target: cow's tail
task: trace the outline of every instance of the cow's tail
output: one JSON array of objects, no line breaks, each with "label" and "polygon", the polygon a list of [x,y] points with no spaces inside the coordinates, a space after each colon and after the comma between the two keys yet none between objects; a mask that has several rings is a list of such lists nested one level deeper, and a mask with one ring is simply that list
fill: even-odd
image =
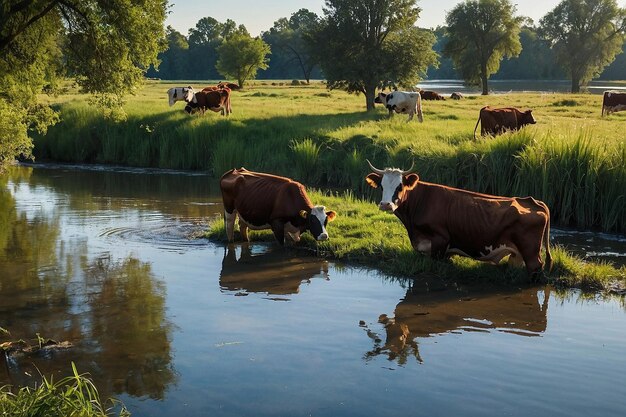
[{"label": "cow's tail", "polygon": [[543,243],[545,247],[546,254],[545,259],[545,268],[549,273],[552,269],[553,263],[552,257],[550,251],[550,212],[546,204],[547,221],[544,231],[543,238]]},{"label": "cow's tail", "polygon": [[481,119],[482,109],[481,110],[479,113],[478,119],[476,124],[475,127],[473,135],[474,141],[476,141],[476,131]]}]

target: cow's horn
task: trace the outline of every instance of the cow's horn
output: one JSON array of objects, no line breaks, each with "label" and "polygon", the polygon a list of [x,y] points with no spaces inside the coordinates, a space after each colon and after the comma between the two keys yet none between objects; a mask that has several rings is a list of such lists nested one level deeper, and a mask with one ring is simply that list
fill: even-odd
[{"label": "cow's horn", "polygon": [[368,159],[366,159],[367,162],[372,170],[376,173],[380,175],[382,175],[386,172],[383,170],[381,170],[374,167]]},{"label": "cow's horn", "polygon": [[411,166],[408,170],[402,171],[402,175],[404,175],[408,174],[413,170],[414,166],[414,161],[412,161],[412,165]]}]

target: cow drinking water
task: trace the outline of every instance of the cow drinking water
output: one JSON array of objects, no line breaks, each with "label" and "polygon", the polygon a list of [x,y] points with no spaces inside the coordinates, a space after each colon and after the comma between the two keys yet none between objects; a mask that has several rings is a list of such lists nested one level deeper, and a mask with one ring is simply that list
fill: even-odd
[{"label": "cow drinking water", "polygon": [[406,228],[411,244],[416,251],[435,258],[444,258],[455,254],[495,264],[510,254],[510,262],[519,263],[524,262],[528,273],[532,279],[537,279],[544,265],[541,259],[542,243],[546,250],[545,262],[549,271],[552,261],[549,246],[550,212],[546,204],[531,197],[502,197],[478,193],[436,184],[420,181],[417,174],[393,168],[377,169],[368,161],[373,172],[366,176],[366,182],[374,188],[382,187],[382,198],[378,208],[396,215]]},{"label": "cow drinking water", "polygon": [[305,187],[301,184],[288,178],[268,174],[249,171],[243,168],[229,170],[221,178],[220,183],[225,213],[225,226],[229,242],[234,241],[234,223],[238,215],[240,231],[243,240],[248,241],[247,229],[256,230],[271,229],[278,242],[283,245],[286,236],[295,242],[300,241],[300,234],[308,230],[317,241],[327,240],[329,236],[325,226],[336,217],[336,212],[326,210],[324,206],[313,206],[306,193]]}]

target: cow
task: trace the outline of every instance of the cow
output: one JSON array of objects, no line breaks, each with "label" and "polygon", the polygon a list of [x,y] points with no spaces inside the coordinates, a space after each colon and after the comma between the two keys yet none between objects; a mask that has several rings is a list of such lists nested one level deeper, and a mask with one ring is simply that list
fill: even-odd
[{"label": "cow", "polygon": [[193,102],[195,103],[194,90],[191,86],[186,87],[174,87],[167,90],[169,101],[169,105],[170,107],[174,105],[174,103],[178,101]]},{"label": "cow", "polygon": [[224,223],[229,243],[234,241],[234,225],[237,215],[239,219],[239,225],[241,236],[244,241],[249,241],[247,229],[256,230],[271,229],[280,246],[284,245],[285,237],[289,237],[293,242],[299,242],[301,233],[308,230],[317,241],[323,241],[329,238],[326,228],[328,222],[336,219],[336,212],[326,210],[324,206],[314,206],[310,200],[303,185],[291,179],[270,174],[249,171],[243,168],[229,170],[220,178],[220,185],[225,212]]},{"label": "cow", "polygon": [[453,92],[450,97],[451,99],[456,100],[461,100],[463,97],[462,93],[458,92]]},{"label": "cow", "polygon": [[420,90],[420,95],[423,101],[424,100],[444,100],[445,102],[445,97],[434,91],[422,90]]},{"label": "cow", "polygon": [[373,188],[382,187],[382,198],[379,206],[380,210],[395,214],[406,228],[412,247],[418,252],[440,260],[454,254],[472,258],[481,261],[496,264],[509,254],[509,262],[519,264],[523,261],[530,278],[534,281],[538,279],[544,267],[541,257],[542,243],[546,251],[545,262],[547,269],[551,270],[552,260],[549,247],[550,212],[546,204],[531,197],[502,197],[478,193],[422,181],[410,169],[406,171],[394,168],[377,169],[367,160],[372,172],[366,176],[366,182]]},{"label": "cow", "polygon": [[500,134],[508,130],[518,130],[527,125],[536,123],[531,110],[522,111],[513,107],[496,108],[488,106],[485,106],[480,110],[478,119],[474,131],[474,140],[476,140],[476,130],[480,122],[481,126],[481,137],[487,134],[492,135]]},{"label": "cow", "polygon": [[607,117],[611,113],[623,110],[626,110],[626,92],[605,91],[603,95],[602,114],[602,118],[606,113]]},{"label": "cow", "polygon": [[423,122],[421,99],[420,93],[416,92],[408,92],[396,91],[386,94],[381,92],[375,99],[374,102],[383,104],[388,110],[391,117],[393,112],[407,114],[409,115],[407,122],[412,120],[415,114],[417,114],[419,122]]},{"label": "cow", "polygon": [[211,86],[203,88],[201,91],[207,92],[208,91],[212,91],[227,90],[228,92],[228,98],[225,104],[226,104],[225,108],[228,115],[232,113],[231,100],[230,95],[231,97],[231,89],[221,84],[225,83],[221,83],[216,86]]},{"label": "cow", "polygon": [[224,88],[219,90],[207,91],[201,91],[194,94],[194,100],[188,101],[184,111],[190,114],[198,110],[202,115],[207,109],[216,112],[221,111],[221,115],[228,115],[231,113],[230,104],[230,90]]},{"label": "cow", "polygon": [[238,90],[241,88],[238,84],[234,83],[220,81],[217,85],[218,88],[223,88],[225,87],[230,89],[231,90]]}]

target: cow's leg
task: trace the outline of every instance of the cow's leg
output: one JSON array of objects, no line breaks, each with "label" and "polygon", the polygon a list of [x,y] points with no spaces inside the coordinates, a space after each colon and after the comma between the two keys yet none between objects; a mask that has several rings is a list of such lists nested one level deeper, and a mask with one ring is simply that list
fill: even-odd
[{"label": "cow's leg", "polygon": [[411,121],[413,118],[415,113],[413,113],[415,112],[411,110],[410,112],[409,110],[409,116],[407,122],[407,123]]},{"label": "cow's leg", "polygon": [[284,247],[285,233],[285,227],[283,222],[278,220],[273,220],[270,224],[275,237],[280,245]]},{"label": "cow's leg", "polygon": [[224,223],[228,240],[229,242],[233,242],[234,240],[234,225],[237,214],[236,209],[235,211],[234,209],[232,213],[228,213],[229,212],[225,210],[224,215]]},{"label": "cow's leg", "polygon": [[242,222],[240,218],[239,225],[240,233],[242,237],[242,240],[249,242],[248,230],[248,226],[243,222]]},{"label": "cow's leg", "polygon": [[418,98],[416,105],[416,109],[418,117],[419,122],[422,123],[423,123],[423,119],[422,106],[421,99]]}]

